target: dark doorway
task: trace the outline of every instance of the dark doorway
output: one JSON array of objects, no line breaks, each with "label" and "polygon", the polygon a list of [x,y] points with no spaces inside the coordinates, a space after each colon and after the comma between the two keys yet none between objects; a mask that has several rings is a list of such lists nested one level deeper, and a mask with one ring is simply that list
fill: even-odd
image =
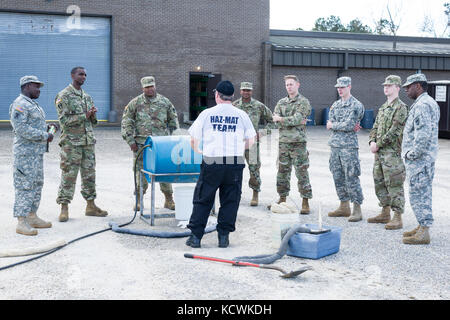
[{"label": "dark doorway", "polygon": [[445,138],[450,139],[450,80],[445,80],[441,81],[428,81],[428,94],[435,99],[438,104],[440,108],[439,133],[439,138]]},{"label": "dark doorway", "polygon": [[215,74],[204,72],[191,72],[189,76],[190,88],[189,116],[189,120],[194,121],[201,112],[205,109],[216,105],[213,90],[216,87],[217,83],[221,81],[221,74]]}]

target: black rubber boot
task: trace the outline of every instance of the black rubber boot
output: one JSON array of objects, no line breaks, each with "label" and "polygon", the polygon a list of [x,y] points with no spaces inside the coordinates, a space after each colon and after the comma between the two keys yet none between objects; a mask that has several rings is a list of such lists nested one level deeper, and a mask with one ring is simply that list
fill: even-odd
[{"label": "black rubber boot", "polygon": [[197,238],[193,233],[187,240],[186,243],[186,245],[191,247],[194,248],[200,248],[201,246],[201,239]]},{"label": "black rubber boot", "polygon": [[228,234],[224,235],[218,234],[218,246],[221,248],[225,248],[229,246],[229,236]]}]

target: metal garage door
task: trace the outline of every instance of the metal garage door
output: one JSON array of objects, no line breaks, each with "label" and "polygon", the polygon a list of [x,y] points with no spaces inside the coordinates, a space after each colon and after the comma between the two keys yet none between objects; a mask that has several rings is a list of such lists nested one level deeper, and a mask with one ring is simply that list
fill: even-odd
[{"label": "metal garage door", "polygon": [[83,89],[92,96],[98,111],[97,115],[99,120],[107,120],[111,101],[110,89],[111,85],[110,64],[111,59],[110,26],[110,19],[101,17],[82,17],[76,21],[71,17],[60,15],[0,12],[0,103],[0,121],[9,121],[9,105],[20,93],[19,80],[21,76],[33,74],[45,83],[38,101],[45,110],[47,120],[57,120],[57,115],[54,103],[55,95],[71,82],[70,71],[75,66],[84,66],[88,76]]}]

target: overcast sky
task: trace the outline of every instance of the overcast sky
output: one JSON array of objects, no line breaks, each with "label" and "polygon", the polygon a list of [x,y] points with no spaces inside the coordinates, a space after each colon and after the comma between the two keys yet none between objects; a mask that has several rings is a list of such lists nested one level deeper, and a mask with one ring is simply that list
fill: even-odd
[{"label": "overcast sky", "polygon": [[388,3],[395,20],[400,21],[400,28],[397,35],[412,36],[434,36],[429,34],[425,34],[419,31],[426,15],[433,19],[438,36],[442,34],[448,21],[444,11],[443,3],[450,2],[450,0],[339,0],[270,0],[270,29],[294,30],[299,27],[308,31],[314,27],[315,20],[320,17],[328,17],[331,15],[339,16],[344,25],[355,18],[359,18],[363,23],[373,28],[375,24],[374,21],[381,17],[388,18],[388,14],[386,8]]}]

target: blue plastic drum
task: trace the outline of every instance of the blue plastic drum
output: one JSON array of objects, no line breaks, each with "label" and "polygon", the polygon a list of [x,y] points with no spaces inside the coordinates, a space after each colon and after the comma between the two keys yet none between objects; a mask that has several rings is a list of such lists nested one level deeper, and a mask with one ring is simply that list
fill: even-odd
[{"label": "blue plastic drum", "polygon": [[[154,174],[170,174],[162,176],[155,176],[155,182],[182,183],[192,183],[197,181],[200,173],[200,165],[202,161],[202,155],[194,152],[190,145],[190,136],[178,136],[149,136],[146,140],[145,145],[151,145],[143,151],[143,169]],[[151,175],[145,174],[147,181],[151,183]],[[179,175],[186,173],[198,173],[193,175]]]},{"label": "blue plastic drum", "polygon": [[316,125],[315,120],[315,109],[312,108],[311,110],[311,114],[307,117],[308,120],[306,124],[308,126],[314,126]]},{"label": "blue plastic drum", "polygon": [[365,112],[363,118],[361,122],[361,126],[366,129],[371,129],[373,128],[374,120],[374,111],[372,110],[365,110]]},{"label": "blue plastic drum", "polygon": [[326,107],[328,108],[323,109],[322,114],[322,124],[325,125],[326,125],[328,120],[329,120],[329,117],[330,107]]}]

